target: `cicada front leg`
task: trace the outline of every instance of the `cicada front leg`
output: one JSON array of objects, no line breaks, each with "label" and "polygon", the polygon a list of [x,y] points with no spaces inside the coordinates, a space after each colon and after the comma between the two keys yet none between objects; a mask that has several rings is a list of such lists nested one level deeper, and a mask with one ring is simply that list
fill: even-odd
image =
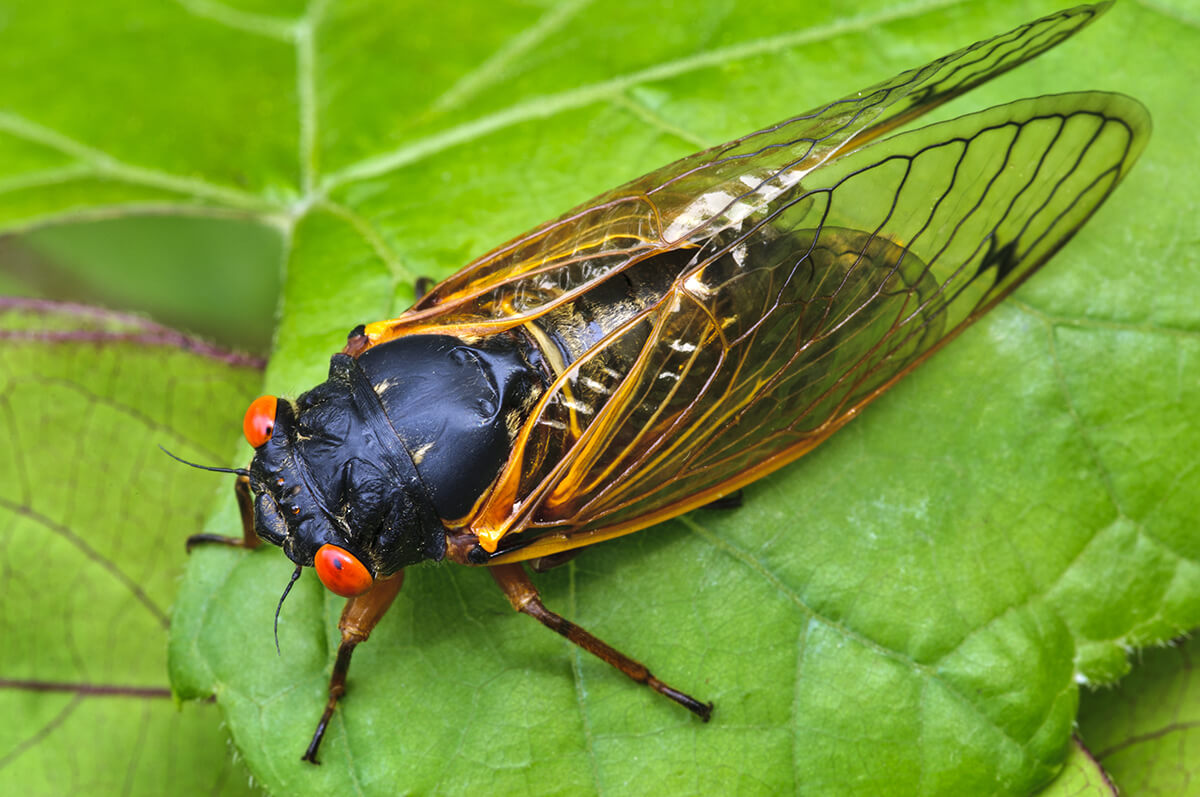
[{"label": "cicada front leg", "polygon": [[657,679],[644,665],[620,652],[588,632],[545,607],[536,588],[532,583],[520,563],[491,566],[489,569],[497,583],[505,593],[514,609],[533,618],[570,641],[615,667],[637,683],[643,684],[686,708],[706,722],[711,718],[713,703],[703,703]]},{"label": "cicada front leg", "polygon": [[207,533],[193,534],[186,539],[186,550],[189,554],[197,544],[219,544],[250,549],[258,548],[262,543],[255,531],[253,502],[248,475],[239,475],[235,482],[235,494],[244,534],[239,538]]},{"label": "cicada front leg", "polygon": [[370,591],[347,601],[338,625],[341,638],[329,685],[329,699],[310,743],[301,759],[318,765],[316,756],[331,717],[346,689],[345,685],[352,653],[357,645],[367,640],[371,632],[392,604],[403,583],[403,570],[390,576],[376,581]]}]

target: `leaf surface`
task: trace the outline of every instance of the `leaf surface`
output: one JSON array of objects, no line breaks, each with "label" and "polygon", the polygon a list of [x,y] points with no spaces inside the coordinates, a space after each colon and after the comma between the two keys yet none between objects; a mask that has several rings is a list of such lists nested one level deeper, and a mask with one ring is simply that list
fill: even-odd
[{"label": "leaf surface", "polygon": [[1057,777],[1048,785],[1038,793],[1038,797],[1117,797],[1119,792],[1104,770],[1078,738],[1074,738],[1066,761]]},{"label": "leaf surface", "polygon": [[1139,654],[1137,667],[1116,689],[1102,690],[1082,701],[1080,717],[1080,734],[1088,743],[1096,758],[1125,794],[1150,795],[1200,795],[1200,780],[1196,777],[1200,756],[1200,680],[1195,677],[1197,643],[1193,637],[1174,646],[1149,649]]},{"label": "leaf surface", "polygon": [[0,298],[0,483],[0,580],[5,596],[0,621],[5,650],[0,660],[0,711],[8,719],[0,730],[0,791],[16,794],[209,793],[235,795],[248,793],[245,770],[230,760],[214,706],[198,703],[179,706],[172,701],[166,671],[168,612],[185,560],[180,531],[202,523],[212,481],[189,469],[174,467],[154,446],[163,443],[187,457],[210,461],[223,458],[229,440],[222,427],[236,413],[237,398],[257,381],[259,369],[143,320],[79,306]]}]

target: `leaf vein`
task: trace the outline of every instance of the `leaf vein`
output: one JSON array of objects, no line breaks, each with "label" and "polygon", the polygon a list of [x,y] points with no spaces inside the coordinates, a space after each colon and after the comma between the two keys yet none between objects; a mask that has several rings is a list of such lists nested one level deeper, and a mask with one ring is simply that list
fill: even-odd
[{"label": "leaf vein", "polygon": [[1136,332],[1150,334],[1162,334],[1184,338],[1200,337],[1200,329],[1194,329],[1155,322],[1144,322],[1134,323],[1084,317],[1076,317],[1054,315],[1018,298],[1009,297],[1005,303],[1024,312],[1053,327],[1061,326],[1079,329],[1093,328],[1112,332]]},{"label": "leaf vein", "polygon": [[401,261],[397,253],[390,247],[374,224],[347,206],[332,202],[322,202],[319,206],[347,222],[363,237],[391,273],[393,281],[393,293],[396,281],[406,281],[410,284],[415,283],[415,276]]},{"label": "leaf vein", "polygon": [[891,649],[831,618],[823,616],[807,605],[800,596],[760,562],[694,521],[689,515],[678,518],[699,537],[725,551],[735,560],[752,569],[794,603],[813,620],[827,625],[845,637],[882,656],[905,665],[931,683],[937,683],[950,695],[956,698],[983,724],[995,730],[1015,747],[1024,759],[1031,760],[1032,756],[1024,742],[1014,736],[1012,732],[984,713],[980,707],[952,684],[939,675],[935,667],[920,663],[901,651]]},{"label": "leaf vein", "polygon": [[1138,5],[1171,21],[1175,22],[1200,31],[1200,20],[1183,13],[1179,9],[1171,8],[1161,3],[1154,0],[1137,0]]},{"label": "leaf vein", "polygon": [[325,2],[317,2],[309,8],[304,21],[297,25],[295,35],[297,95],[298,99],[299,151],[299,169],[301,190],[305,196],[313,196],[319,169],[319,154],[318,139],[319,131],[317,101],[315,36],[325,9]]},{"label": "leaf vein", "polygon": [[[596,795],[602,794],[604,790],[601,785],[600,770],[595,751],[595,735],[587,709],[582,662],[582,648],[568,641],[562,640],[568,649],[575,689],[577,705],[579,710],[585,745]],[[577,603],[576,564],[573,562],[568,565],[569,569],[568,592],[568,607],[573,617],[577,614]]]},{"label": "leaf vein", "polygon": [[281,208],[254,194],[194,178],[182,177],[169,173],[125,163],[101,151],[11,112],[0,112],[0,131],[75,158],[94,170],[94,177],[116,179],[138,185],[171,191],[224,203],[236,208],[249,209],[268,213],[277,211]]},{"label": "leaf vein", "polygon": [[200,18],[243,32],[284,41],[292,40],[295,30],[295,23],[287,19],[239,10],[213,0],[174,0],[177,4],[194,17]]},{"label": "leaf vein", "polygon": [[644,104],[631,97],[628,92],[622,92],[613,96],[612,101],[614,105],[628,111],[653,128],[678,139],[689,146],[699,150],[707,149],[712,143],[664,118]]},{"label": "leaf vein", "polygon": [[811,27],[702,52],[588,85],[526,101],[362,160],[328,176],[325,180],[326,189],[331,190],[354,181],[381,176],[411,163],[504,128],[607,100],[635,85],[664,80],[737,60],[780,51],[874,28],[882,24],[915,17],[936,10],[960,4],[964,0],[927,0],[820,26]]},{"label": "leaf vein", "polygon": [[155,617],[164,629],[169,628],[169,621],[166,614],[145,592],[137,583],[107,558],[63,524],[59,523],[29,507],[21,505],[0,496],[0,507],[34,522],[65,540],[78,550],[88,559],[94,562],[106,571]]},{"label": "leaf vein", "polygon": [[592,0],[569,0],[545,12],[533,25],[510,39],[457,81],[430,105],[430,112],[442,112],[452,108],[490,84],[497,82],[503,76],[510,65],[522,56],[531,51],[564,25],[582,9],[591,4]]},{"label": "leaf vein", "polygon": [[4,769],[27,750],[34,747],[64,723],[80,704],[83,699],[79,694],[72,699],[59,712],[29,737],[17,745],[0,759],[0,770]]}]

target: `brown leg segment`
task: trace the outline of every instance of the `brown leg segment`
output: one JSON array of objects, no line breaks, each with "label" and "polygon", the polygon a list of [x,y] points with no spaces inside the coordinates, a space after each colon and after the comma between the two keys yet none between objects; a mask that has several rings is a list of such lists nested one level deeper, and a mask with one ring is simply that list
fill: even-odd
[{"label": "brown leg segment", "polygon": [[247,476],[239,476],[235,482],[235,494],[241,518],[243,529],[242,537],[231,537],[222,535],[202,533],[189,536],[186,542],[186,550],[189,554],[195,546],[201,544],[219,544],[250,549],[257,548],[262,544],[254,529],[253,501]]},{"label": "brown leg segment", "polygon": [[685,707],[706,722],[710,719],[713,708],[713,703],[703,703],[655,678],[645,666],[616,650],[588,632],[549,610],[544,606],[536,589],[519,563],[491,566],[489,570],[516,610],[532,617],[577,645],[615,667],[636,682],[645,685]]},{"label": "brown leg segment", "polygon": [[433,279],[425,276],[416,277],[414,284],[414,289],[415,299],[420,300],[437,284]]},{"label": "brown leg segment", "polygon": [[403,570],[377,581],[368,593],[348,600],[338,625],[342,635],[329,686],[329,699],[309,745],[301,759],[319,765],[316,756],[329,722],[340,698],[346,693],[345,685],[352,652],[359,643],[366,641],[371,631],[386,612],[397,595],[403,583]]},{"label": "brown leg segment", "polygon": [[586,546],[563,551],[527,561],[531,570],[536,573],[544,573],[561,566],[569,562],[587,550]]}]

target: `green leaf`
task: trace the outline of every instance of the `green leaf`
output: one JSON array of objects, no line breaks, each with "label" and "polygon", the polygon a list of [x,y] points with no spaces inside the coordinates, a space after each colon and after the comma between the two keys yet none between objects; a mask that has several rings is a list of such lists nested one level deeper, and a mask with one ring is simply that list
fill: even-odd
[{"label": "green leaf", "polygon": [[1057,777],[1045,788],[1038,792],[1038,797],[1117,797],[1118,791],[1101,766],[1077,738],[1073,738],[1066,762]]},{"label": "green leaf", "polygon": [[1200,795],[1200,780],[1196,776],[1200,760],[1200,685],[1193,676],[1197,642],[1190,638],[1176,646],[1149,649],[1139,654],[1137,668],[1115,689],[1101,690],[1084,698],[1080,714],[1080,733],[1102,765],[1125,794],[1148,795]]},{"label": "green leaf", "polygon": [[8,719],[0,729],[0,792],[17,794],[77,794],[248,793],[245,771],[230,761],[214,707],[200,703],[180,707],[172,701],[166,674],[167,613],[185,560],[181,532],[199,526],[212,493],[212,477],[170,463],[154,446],[163,443],[185,456],[207,461],[220,460],[227,449],[226,423],[236,417],[238,398],[258,379],[258,370],[202,344],[140,320],[77,306],[22,300],[0,300],[0,492],[0,526],[4,541],[0,575],[5,597],[0,629],[5,651],[0,663],[0,711]]},{"label": "green leaf", "polygon": [[[1200,542],[1189,498],[1197,493],[1200,291],[1194,262],[1198,174],[1192,154],[1200,113],[1183,69],[1200,41],[1186,6],[1120,4],[1076,40],[955,103],[943,116],[1038,93],[1097,88],[1125,90],[1150,106],[1157,129],[1140,164],[1091,224],[1025,288],[802,462],[750,487],[741,511],[702,511],[597,549],[537,581],[548,605],[651,666],[659,676],[718,705],[712,724],[701,724],[509,609],[486,573],[447,566],[412,568],[398,602],[355,657],[346,700],[334,718],[319,770],[297,761],[323,704],[340,604],[306,575],[282,609],[278,658],[270,634],[274,606],[292,568],[277,551],[199,550],[191,560],[172,619],[172,686],[185,697],[214,695],[253,774],[277,793],[430,791],[1028,793],[1051,778],[1067,756],[1080,680],[1109,682],[1129,669],[1128,652],[1200,624]],[[315,384],[351,326],[402,311],[416,275],[444,277],[475,255],[603,190],[695,149],[751,131],[1056,9],[1044,3],[808,5],[694,3],[684,11],[639,3],[463,4],[406,7],[380,2],[270,6],[187,0],[176,5],[93,4],[69,25],[47,4],[13,8],[5,24],[11,41],[30,43],[0,52],[1,73],[54,77],[53,104],[41,80],[0,80],[0,222],[7,230],[110,213],[241,215],[282,229],[289,260],[267,389],[292,395]],[[207,529],[237,533],[232,501],[223,498]]]}]

